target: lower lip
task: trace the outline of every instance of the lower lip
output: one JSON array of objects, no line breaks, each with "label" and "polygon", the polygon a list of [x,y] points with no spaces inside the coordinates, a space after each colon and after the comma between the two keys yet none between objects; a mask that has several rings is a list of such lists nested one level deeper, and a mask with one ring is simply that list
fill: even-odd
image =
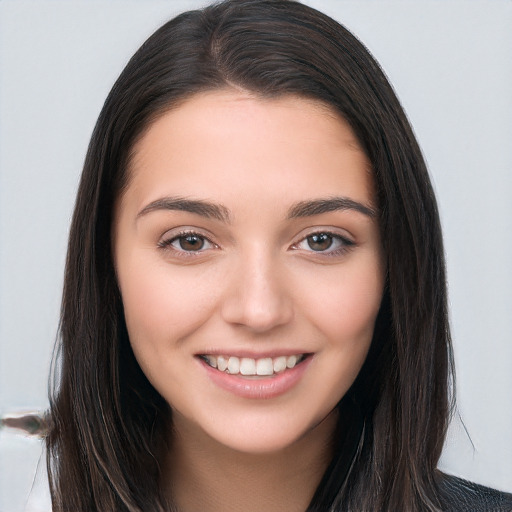
[{"label": "lower lip", "polygon": [[291,369],[287,369],[273,376],[256,378],[248,378],[239,374],[233,375],[226,372],[222,372],[208,365],[207,363],[200,359],[199,360],[212,382],[221,388],[243,398],[258,399],[270,399],[284,394],[293,388],[300,380],[309,366],[313,356],[309,356]]}]

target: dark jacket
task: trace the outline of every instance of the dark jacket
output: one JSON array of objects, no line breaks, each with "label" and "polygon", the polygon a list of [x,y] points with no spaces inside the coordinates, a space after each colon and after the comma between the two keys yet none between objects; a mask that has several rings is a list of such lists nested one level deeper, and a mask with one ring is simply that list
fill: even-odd
[{"label": "dark jacket", "polygon": [[439,486],[442,498],[443,512],[512,512],[512,494],[502,492],[486,487],[449,475],[444,475],[440,481]]}]

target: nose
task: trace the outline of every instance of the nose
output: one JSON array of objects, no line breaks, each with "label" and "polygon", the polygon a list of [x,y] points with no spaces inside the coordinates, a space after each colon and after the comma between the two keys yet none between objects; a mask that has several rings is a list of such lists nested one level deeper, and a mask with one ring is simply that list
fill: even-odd
[{"label": "nose", "polygon": [[234,325],[243,326],[255,333],[261,333],[269,331],[276,327],[286,325],[293,317],[293,304],[291,296],[287,291],[287,285],[285,273],[281,272],[279,266],[269,255],[254,254],[246,258],[240,257],[239,264],[231,271],[222,306],[222,314],[224,321]]}]

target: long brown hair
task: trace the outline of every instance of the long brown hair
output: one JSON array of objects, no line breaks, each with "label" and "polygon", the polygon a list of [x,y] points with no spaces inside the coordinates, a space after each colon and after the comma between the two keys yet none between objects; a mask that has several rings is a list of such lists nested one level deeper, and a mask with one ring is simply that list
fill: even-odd
[{"label": "long brown hair", "polygon": [[55,388],[51,398],[51,428],[47,439],[50,482],[54,512],[128,511],[148,512],[169,510],[159,488],[161,454],[166,451],[166,430],[172,415],[168,405],[147,380],[138,365],[130,347],[112,261],[111,228],[113,205],[127,183],[126,169],[134,143],[157,116],[199,92],[234,86],[265,98],[291,94],[320,100],[334,109],[349,122],[371,162],[378,199],[380,225],[387,268],[387,282],[370,352],[358,378],[338,407],[343,408],[348,401],[356,405],[366,427],[347,479],[340,478],[337,451],[307,511],[349,510],[359,512],[440,510],[435,470],[444,440],[450,406],[451,347],[447,317],[444,257],[438,210],[424,161],[406,117],[384,73],[363,45],[344,27],[314,9],[289,0],[229,0],[200,10],[187,12],[166,23],[149,38],[130,60],[109,94],[92,135],[77,196],[68,248]]}]

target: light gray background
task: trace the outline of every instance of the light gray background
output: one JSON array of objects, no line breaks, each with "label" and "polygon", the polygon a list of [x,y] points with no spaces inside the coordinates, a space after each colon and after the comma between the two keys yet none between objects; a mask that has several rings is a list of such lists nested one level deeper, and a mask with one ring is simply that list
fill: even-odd
[{"label": "light gray background", "polygon": [[[311,0],[307,2],[338,19],[357,34],[379,60],[394,85],[413,124],[428,163],[440,205],[445,236],[448,267],[452,325],[458,375],[458,410],[472,439],[467,436],[460,420],[453,421],[441,465],[445,471],[505,490],[512,490],[512,6],[511,0],[461,1]],[[0,1],[0,411],[46,406],[48,364],[57,328],[66,241],[74,195],[89,136],[106,95],[127,60],[149,34],[177,12],[205,4],[201,1],[34,1]],[[40,451],[39,442],[14,437],[0,433],[0,512],[15,512],[22,509]]]}]

